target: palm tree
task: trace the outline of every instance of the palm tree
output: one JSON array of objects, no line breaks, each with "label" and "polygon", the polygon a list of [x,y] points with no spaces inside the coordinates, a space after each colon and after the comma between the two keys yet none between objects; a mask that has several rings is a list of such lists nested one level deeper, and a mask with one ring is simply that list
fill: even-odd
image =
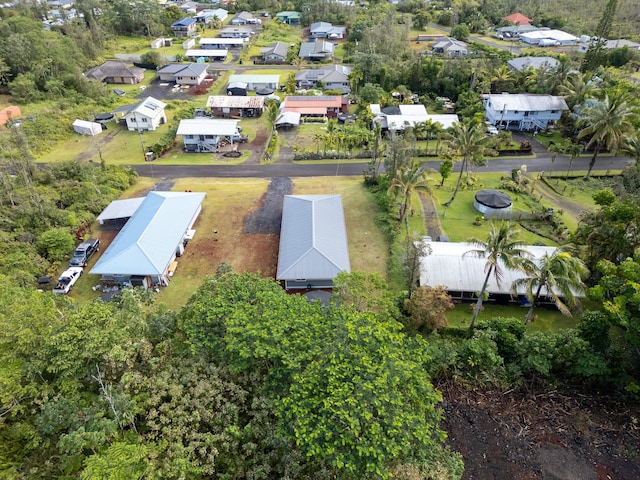
[{"label": "palm tree", "polygon": [[450,135],[449,146],[454,153],[462,158],[462,163],[455,189],[451,197],[444,205],[449,206],[454,200],[459,190],[462,178],[464,172],[468,170],[470,162],[481,162],[486,151],[486,137],[482,124],[472,121],[460,122],[453,125]]},{"label": "palm tree", "polygon": [[503,65],[493,70],[490,80],[491,84],[491,89],[492,93],[498,93],[508,91],[513,82],[513,76],[512,71],[508,69],[507,65]]},{"label": "palm tree", "polygon": [[570,110],[573,110],[576,105],[581,105],[588,99],[594,97],[598,90],[598,87],[591,80],[590,75],[578,73],[577,72],[567,76],[566,80],[557,87],[558,93],[563,96]]},{"label": "palm tree", "polygon": [[356,97],[358,92],[358,87],[360,83],[363,79],[363,72],[357,68],[353,68],[348,76],[349,83],[350,85],[350,89]]},{"label": "palm tree", "polygon": [[624,144],[621,149],[624,154],[634,159],[636,163],[636,165],[640,165],[640,133],[626,139]]},{"label": "palm tree", "polygon": [[297,71],[299,71],[305,66],[307,62],[306,62],[305,58],[297,56],[291,61],[292,66],[295,66]]},{"label": "palm tree", "polygon": [[430,197],[433,197],[431,188],[432,178],[427,177],[426,173],[419,162],[414,159],[409,166],[402,166],[398,168],[396,175],[391,182],[387,193],[400,196],[402,204],[400,208],[399,221],[402,222],[405,218],[407,210],[410,204],[413,193],[424,194]]},{"label": "palm tree", "polygon": [[614,155],[623,145],[626,139],[635,135],[635,129],[634,125],[640,117],[636,106],[632,104],[630,96],[624,93],[618,93],[611,96],[605,94],[605,98],[585,110],[576,125],[581,129],[578,134],[578,139],[590,138],[585,148],[594,147],[593,153],[586,176],[587,180],[603,147]]},{"label": "palm tree", "polygon": [[576,295],[584,294],[585,286],[582,280],[589,273],[586,265],[579,259],[572,256],[563,248],[558,248],[552,254],[546,253],[538,262],[530,261],[526,264],[527,277],[514,281],[511,288],[513,295],[517,295],[519,289],[525,288],[525,295],[530,304],[524,323],[528,324],[531,318],[544,288],[548,297],[552,299],[558,309],[563,315],[571,316],[570,308],[581,305]]},{"label": "palm tree", "polygon": [[584,148],[583,144],[570,143],[567,147],[566,151],[569,155],[570,159],[569,160],[569,164],[567,172],[565,178],[569,178],[568,177],[572,168],[573,163],[578,156],[583,152]]},{"label": "palm tree", "polygon": [[526,264],[526,260],[530,257],[530,253],[524,248],[524,243],[519,237],[520,232],[515,225],[505,221],[497,222],[493,221],[486,242],[476,238],[472,238],[466,241],[477,248],[465,252],[463,256],[469,255],[479,258],[486,258],[485,269],[486,274],[472,317],[470,328],[474,327],[485,296],[489,279],[493,275],[499,287],[503,276],[503,269],[516,270],[522,269]]}]

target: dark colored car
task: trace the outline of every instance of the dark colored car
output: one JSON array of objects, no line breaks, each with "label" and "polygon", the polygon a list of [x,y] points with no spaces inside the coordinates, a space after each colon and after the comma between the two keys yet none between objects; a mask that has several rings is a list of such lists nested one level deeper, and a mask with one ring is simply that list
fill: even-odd
[{"label": "dark colored car", "polygon": [[83,267],[87,266],[89,260],[93,254],[99,250],[100,242],[98,239],[89,238],[78,246],[70,260],[70,266],[75,267]]}]

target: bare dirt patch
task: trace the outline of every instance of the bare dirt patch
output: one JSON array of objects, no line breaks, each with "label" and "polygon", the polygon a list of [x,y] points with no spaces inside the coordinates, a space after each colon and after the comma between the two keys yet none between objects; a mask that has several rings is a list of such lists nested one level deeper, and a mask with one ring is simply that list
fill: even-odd
[{"label": "bare dirt patch", "polygon": [[283,200],[284,195],[289,195],[293,190],[293,184],[290,178],[286,177],[275,177],[271,181],[266,192],[261,199],[258,208],[253,211],[244,218],[243,225],[243,234],[275,234],[279,236],[282,218]]},{"label": "bare dirt patch", "polygon": [[620,404],[612,399],[567,392],[534,393],[504,392],[489,390],[468,390],[450,384],[440,386],[444,400],[445,419],[443,426],[449,435],[448,444],[463,455],[465,466],[464,480],[535,480],[631,480],[640,478],[640,408],[638,404]]}]

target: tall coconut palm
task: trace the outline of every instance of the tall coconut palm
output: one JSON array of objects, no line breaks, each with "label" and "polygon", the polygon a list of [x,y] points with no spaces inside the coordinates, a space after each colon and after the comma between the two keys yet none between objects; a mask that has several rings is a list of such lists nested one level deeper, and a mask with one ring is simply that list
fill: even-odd
[{"label": "tall coconut palm", "polygon": [[593,153],[586,176],[588,179],[599,154],[604,147],[615,155],[624,144],[626,139],[635,135],[635,129],[634,125],[640,117],[638,113],[638,107],[632,103],[631,97],[624,93],[617,93],[611,96],[606,95],[603,100],[597,102],[583,112],[576,125],[581,129],[578,134],[579,139],[589,138],[586,148],[593,146]]},{"label": "tall coconut palm", "polygon": [[552,254],[547,253],[537,262],[531,261],[526,264],[527,277],[521,278],[513,282],[511,289],[514,296],[524,288],[526,297],[530,303],[530,307],[527,313],[524,323],[528,324],[532,317],[535,308],[544,290],[546,296],[552,300],[563,315],[571,316],[571,308],[580,305],[578,295],[584,294],[585,286],[582,279],[588,275],[588,270],[585,264],[579,259],[572,256],[564,248],[558,248]]},{"label": "tall coconut palm", "polygon": [[513,270],[522,270],[526,265],[531,255],[524,247],[524,242],[519,238],[520,232],[512,223],[504,221],[499,222],[493,221],[486,241],[475,238],[466,241],[477,248],[464,252],[463,257],[468,255],[483,259],[486,258],[485,269],[486,274],[472,317],[470,328],[474,327],[485,296],[489,280],[493,275],[499,287],[501,283],[504,269]]},{"label": "tall coconut palm", "polygon": [[462,163],[455,189],[451,198],[443,204],[448,207],[454,200],[459,190],[463,174],[468,170],[470,162],[481,162],[487,149],[485,132],[482,124],[472,121],[458,122],[451,127],[449,142],[449,146],[456,156],[462,157]]},{"label": "tall coconut palm", "polygon": [[407,210],[410,205],[411,199],[414,192],[422,195],[426,195],[432,198],[433,196],[431,186],[433,179],[428,177],[422,166],[415,158],[408,166],[402,166],[398,168],[396,175],[391,182],[388,190],[388,194],[393,194],[400,197],[401,203],[399,221],[401,222],[405,219]]}]

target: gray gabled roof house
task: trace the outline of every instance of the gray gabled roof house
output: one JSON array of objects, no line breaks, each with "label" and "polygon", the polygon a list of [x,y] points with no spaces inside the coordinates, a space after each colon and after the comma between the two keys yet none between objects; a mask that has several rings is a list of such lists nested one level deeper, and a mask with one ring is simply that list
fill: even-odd
[{"label": "gray gabled roof house", "polygon": [[346,27],[342,26],[335,26],[328,22],[317,22],[310,25],[310,37],[315,38],[341,39],[346,36]]},{"label": "gray gabled roof house", "polygon": [[299,57],[311,60],[324,60],[333,58],[335,44],[321,39],[317,39],[308,41],[301,44],[299,52]]},{"label": "gray gabled roof house", "polygon": [[525,71],[531,69],[536,70],[547,69],[549,70],[554,69],[561,63],[557,59],[547,56],[536,57],[528,56],[523,57],[519,57],[511,59],[507,62],[507,66],[510,70],[517,71]]},{"label": "gray gabled roof house", "polygon": [[284,195],[278,264],[276,278],[284,283],[286,289],[332,288],[335,277],[342,271],[350,272],[350,264],[342,200],[340,195]]},{"label": "gray gabled roof house", "polygon": [[193,63],[189,64],[172,64],[166,65],[157,71],[158,76],[161,81],[172,81],[179,85],[199,85],[206,78],[208,65],[203,63]]},{"label": "gray gabled roof house", "polygon": [[282,62],[286,61],[288,55],[289,49],[289,45],[285,43],[281,42],[276,42],[268,46],[261,48],[260,51],[262,57],[264,61],[269,61]]},{"label": "gray gabled roof house", "polygon": [[326,89],[339,89],[346,93],[350,93],[349,76],[353,68],[346,65],[334,65],[336,64],[317,69],[302,70],[295,74],[296,85],[301,88],[315,88],[320,81]]},{"label": "gray gabled roof house", "polygon": [[436,42],[432,47],[432,51],[435,53],[440,54],[451,57],[462,57],[468,55],[469,52],[467,44],[461,41],[457,40],[453,38],[446,37]]},{"label": "gray gabled roof house", "polygon": [[135,84],[141,82],[144,78],[144,69],[137,67],[131,67],[120,61],[111,60],[89,70],[84,74],[86,78],[95,80],[102,81],[108,84]]}]

